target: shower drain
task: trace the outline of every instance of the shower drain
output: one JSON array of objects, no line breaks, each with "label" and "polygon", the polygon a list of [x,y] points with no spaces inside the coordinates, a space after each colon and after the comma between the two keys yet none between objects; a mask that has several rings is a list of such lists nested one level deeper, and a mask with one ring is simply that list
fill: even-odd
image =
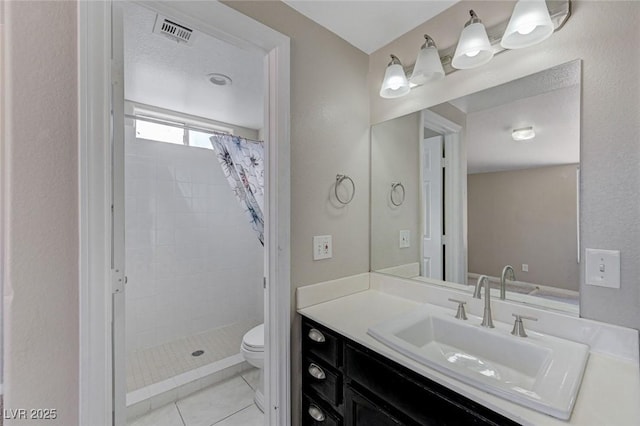
[{"label": "shower drain", "polygon": [[200,355],[204,354],[204,350],[198,350],[194,351],[191,355],[195,357],[202,356]]}]

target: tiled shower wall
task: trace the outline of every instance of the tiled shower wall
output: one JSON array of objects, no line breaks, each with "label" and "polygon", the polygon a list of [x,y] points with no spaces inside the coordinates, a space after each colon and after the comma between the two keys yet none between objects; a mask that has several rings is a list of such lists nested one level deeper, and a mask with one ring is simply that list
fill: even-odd
[{"label": "tiled shower wall", "polygon": [[150,347],[240,321],[255,319],[263,322],[263,250],[246,217],[225,178],[214,152],[206,149],[135,139],[132,128],[127,128],[126,140],[125,183],[126,207],[126,266],[128,281],[126,292],[126,338],[128,351]]}]

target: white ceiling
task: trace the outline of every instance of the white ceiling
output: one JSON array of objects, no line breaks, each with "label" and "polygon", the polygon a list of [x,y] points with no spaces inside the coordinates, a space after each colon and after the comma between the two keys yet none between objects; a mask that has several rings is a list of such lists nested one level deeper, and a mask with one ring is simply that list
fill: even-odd
[{"label": "white ceiling", "polygon": [[[569,87],[514,101],[490,108],[476,111],[467,115],[466,135],[467,147],[467,161],[468,173],[477,173],[520,169],[556,165],[579,163],[580,131],[580,85]],[[536,135],[534,139],[527,141],[514,141],[511,136],[512,130],[533,125]]]},{"label": "white ceiling", "polygon": [[[153,34],[156,13],[138,4],[123,1],[125,20],[124,25],[125,47],[125,96],[128,100],[240,126],[256,129],[263,128],[263,56],[256,52],[249,52],[195,30],[192,45],[180,44],[161,35]],[[456,3],[459,0],[383,1],[361,0],[357,1],[285,0],[287,4],[368,54],[380,48]],[[206,80],[209,73],[220,73],[228,75],[233,79],[233,85],[224,87],[214,86]]]},{"label": "white ceiling", "polygon": [[[156,13],[139,5],[124,1],[125,87],[125,98],[132,101],[253,129],[261,129],[263,125],[263,55],[257,52],[249,52],[207,35],[196,30],[192,45],[180,44],[164,36],[152,33],[156,17]],[[210,83],[207,77],[208,73],[221,73],[230,76],[233,81],[232,86],[216,86]]]},{"label": "white ceiling", "polygon": [[[580,66],[579,61],[572,61],[513,81],[459,98],[449,102],[467,115],[465,134],[467,145],[467,173],[481,173],[565,164],[575,164],[580,162]],[[529,141],[514,141],[511,136],[512,130],[533,125],[537,137]]]},{"label": "white ceiling", "polygon": [[[580,124],[581,96],[580,79],[581,71],[579,61],[573,61],[510,82],[456,99],[448,102],[467,114],[465,133],[467,152],[467,164],[468,174],[580,163]],[[515,142],[511,136],[512,130],[533,125],[536,135],[533,140]]]},{"label": "white ceiling", "polygon": [[363,52],[370,54],[455,4],[460,0],[420,0],[408,1],[400,0],[396,1],[388,0],[373,1],[369,0],[345,1],[317,0],[282,0],[288,5],[312,20],[333,32]]}]

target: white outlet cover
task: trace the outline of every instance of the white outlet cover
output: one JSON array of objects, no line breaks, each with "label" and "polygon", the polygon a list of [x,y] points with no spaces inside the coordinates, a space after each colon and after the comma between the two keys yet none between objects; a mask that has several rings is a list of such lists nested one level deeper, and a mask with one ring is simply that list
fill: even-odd
[{"label": "white outlet cover", "polygon": [[325,259],[332,258],[332,235],[325,235],[323,236],[313,236],[313,260],[320,260]]},{"label": "white outlet cover", "polygon": [[620,250],[608,250],[592,249],[586,248],[586,261],[585,265],[586,279],[586,284],[591,285],[612,288],[620,288]]},{"label": "white outlet cover", "polygon": [[408,230],[400,230],[399,233],[399,248],[406,248],[410,247],[410,231]]}]

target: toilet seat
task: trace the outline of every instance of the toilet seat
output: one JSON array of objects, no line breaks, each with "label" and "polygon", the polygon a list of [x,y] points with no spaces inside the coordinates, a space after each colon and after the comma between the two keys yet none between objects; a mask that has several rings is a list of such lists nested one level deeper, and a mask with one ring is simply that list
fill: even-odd
[{"label": "toilet seat", "polygon": [[245,334],[242,341],[242,345],[245,350],[252,352],[264,352],[264,324],[260,324],[249,331]]}]

